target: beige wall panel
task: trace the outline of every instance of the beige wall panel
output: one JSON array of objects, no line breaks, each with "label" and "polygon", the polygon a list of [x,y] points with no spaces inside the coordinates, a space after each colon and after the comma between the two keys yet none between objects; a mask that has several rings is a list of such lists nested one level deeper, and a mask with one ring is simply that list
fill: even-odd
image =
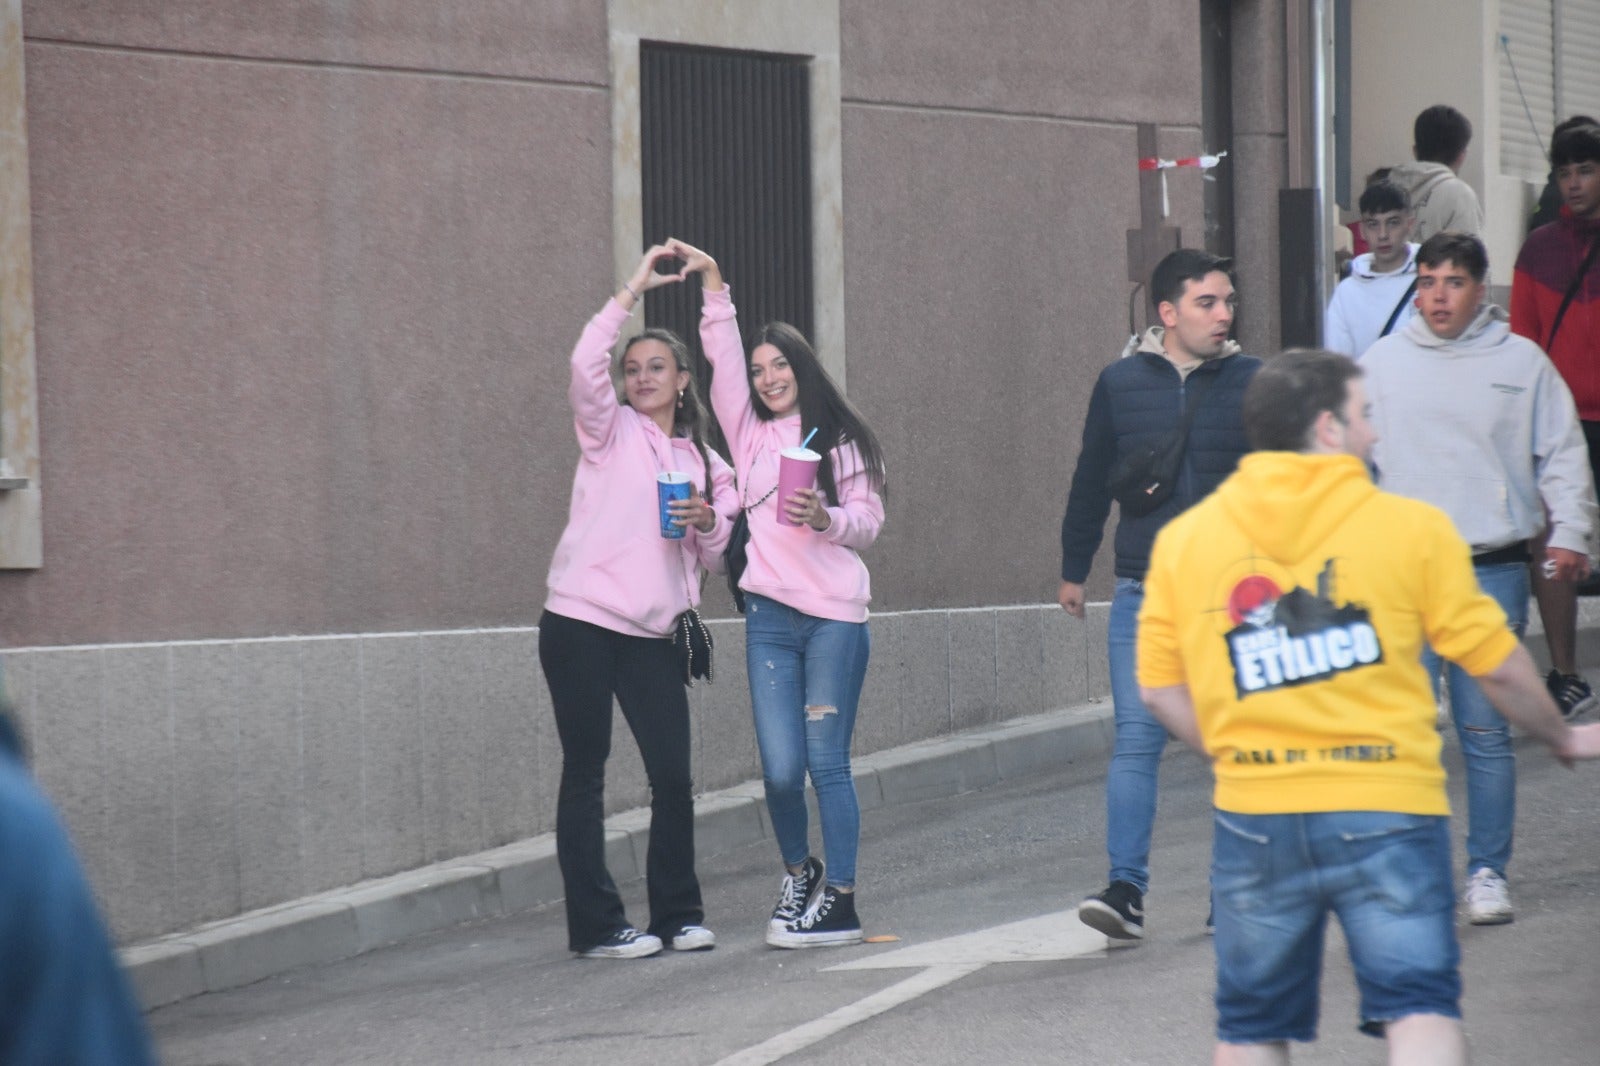
[{"label": "beige wall panel", "polygon": [[604,84],[607,80],[606,9],[594,0],[553,0],[529,3],[512,0],[273,0],[208,0],[177,3],[167,0],[31,0],[24,4],[24,32],[28,38],[154,50],[428,70]]},{"label": "beige wall panel", "polygon": [[537,618],[546,563],[562,524],[575,451],[565,393],[567,349],[610,289],[608,99],[602,90],[127,53],[35,44],[28,47],[42,437],[53,489],[45,520],[50,554],[41,573],[0,575],[0,641],[14,645],[529,623]]},{"label": "beige wall panel", "polygon": [[[1126,230],[1138,224],[1134,129],[845,105],[844,129],[847,319],[852,343],[851,394],[882,437],[890,468],[888,519],[883,536],[866,557],[873,572],[874,609],[1053,602],[1059,578],[1059,526],[1092,386],[1100,369],[1116,357],[1127,335]],[[1199,183],[1173,181],[1173,201],[1198,228]],[[1095,587],[1108,596],[1109,547],[1102,549]]]},{"label": "beige wall panel", "polygon": [[1067,5],[1038,0],[983,4],[936,0],[845,0],[841,3],[843,91],[845,101],[873,101],[1123,121],[1199,124],[1199,92],[1174,91],[1175,86],[1199,86],[1199,5],[1158,0],[1095,0]]}]

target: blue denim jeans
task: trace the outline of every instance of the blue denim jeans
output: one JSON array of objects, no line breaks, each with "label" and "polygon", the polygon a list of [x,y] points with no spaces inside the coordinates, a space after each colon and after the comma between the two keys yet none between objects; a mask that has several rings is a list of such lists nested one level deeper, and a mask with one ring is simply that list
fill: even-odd
[{"label": "blue denim jeans", "polygon": [[860,819],[850,760],[853,729],[870,652],[869,626],[812,617],[767,597],[747,593],[746,632],[747,664],[755,728],[762,764],[769,813],[784,863],[796,867],[810,854],[804,787],[808,771],[817,798],[828,882],[840,888],[854,888]]},{"label": "blue denim jeans", "polygon": [[[1424,651],[1423,664],[1434,687],[1443,669],[1449,697],[1451,712],[1465,762],[1468,812],[1467,872],[1486,867],[1504,877],[1512,853],[1515,812],[1515,758],[1509,726],[1484,695],[1478,684],[1461,667],[1446,663],[1430,649]],[[1475,567],[1480,588],[1503,608],[1513,631],[1520,637],[1526,629],[1529,588],[1528,570],[1525,562]]]},{"label": "blue denim jeans", "polygon": [[1157,804],[1157,773],[1169,734],[1142,703],[1136,676],[1136,637],[1143,596],[1142,581],[1118,577],[1108,620],[1108,658],[1115,727],[1115,744],[1106,779],[1107,845],[1111,879],[1132,882],[1142,893],[1148,892],[1150,845]]},{"label": "blue denim jeans", "polygon": [[1446,817],[1367,811],[1258,815],[1216,811],[1212,871],[1217,973],[1218,1038],[1234,1044],[1314,1039],[1317,1030],[1320,982],[1327,913],[1336,914],[1343,929],[1359,991],[1361,1029],[1381,1036],[1384,1023],[1420,1013],[1460,1018],[1459,948],[1456,939],[1448,821]]}]

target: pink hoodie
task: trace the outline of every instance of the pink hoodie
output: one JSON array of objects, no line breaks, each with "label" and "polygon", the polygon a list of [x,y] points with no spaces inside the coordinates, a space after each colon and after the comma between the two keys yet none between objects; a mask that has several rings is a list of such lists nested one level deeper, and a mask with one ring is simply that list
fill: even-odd
[{"label": "pink hoodie", "polygon": [[677,470],[689,473],[703,496],[707,472],[691,439],[667,437],[653,420],[620,403],[610,373],[610,352],[629,313],[612,299],[587,325],[571,356],[572,378],[569,393],[581,455],[574,478],[568,522],[550,564],[546,610],[632,636],[661,637],[669,634],[677,614],[699,601],[698,564],[718,570],[739,504],[731,469],[714,451],[709,452],[713,491],[712,506],[718,516],[711,532],[702,534],[691,525],[682,541],[661,537],[655,480],[659,472]]},{"label": "pink hoodie", "polygon": [[748,566],[740,582],[741,589],[773,599],[810,616],[848,622],[865,622],[870,598],[870,576],[856,551],[874,543],[884,519],[883,505],[853,443],[831,452],[839,498],[828,510],[832,523],[824,532],[778,524],[780,501],[770,492],[777,484],[780,451],[800,445],[803,435],[799,413],[769,421],[758,418],[753,407],[746,362],[729,288],[719,290],[704,292],[700,331],[704,351],[714,370],[710,401],[735,459],[742,505],[750,506]]}]

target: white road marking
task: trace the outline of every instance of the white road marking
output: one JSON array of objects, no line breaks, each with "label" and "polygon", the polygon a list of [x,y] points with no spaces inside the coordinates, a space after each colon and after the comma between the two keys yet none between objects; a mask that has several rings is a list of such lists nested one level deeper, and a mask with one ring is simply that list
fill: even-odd
[{"label": "white road marking", "polygon": [[1080,921],[1073,909],[918,945],[913,945],[854,960],[829,968],[835,970],[921,967],[958,964],[975,964],[979,966],[997,963],[1052,961],[1093,955],[1108,948],[1108,938]]},{"label": "white road marking", "polygon": [[917,968],[923,971],[859,1001],[720,1060],[715,1066],[766,1066],[856,1024],[960,979],[990,964],[1062,960],[1103,954],[1110,943],[1104,935],[1082,924],[1073,909],[926,943],[899,948],[825,968],[824,972],[872,969]]},{"label": "white road marking", "polygon": [[829,1037],[856,1023],[878,1015],[930,991],[951,983],[981,968],[982,963],[932,967],[857,1002],[838,1009],[821,1018],[782,1033],[761,1043],[720,1060],[714,1066],[766,1066]]}]

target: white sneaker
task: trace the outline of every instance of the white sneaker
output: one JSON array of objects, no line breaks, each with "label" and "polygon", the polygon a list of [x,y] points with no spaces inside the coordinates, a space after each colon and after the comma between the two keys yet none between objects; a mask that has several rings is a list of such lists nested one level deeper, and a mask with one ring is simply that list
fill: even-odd
[{"label": "white sneaker", "polygon": [[716,940],[712,931],[700,925],[685,925],[668,938],[667,944],[675,951],[692,951],[707,950],[714,947]]},{"label": "white sneaker", "polygon": [[1467,907],[1469,923],[1476,925],[1495,925],[1512,922],[1514,915],[1507,883],[1503,877],[1484,866],[1469,876],[1463,897]]}]

